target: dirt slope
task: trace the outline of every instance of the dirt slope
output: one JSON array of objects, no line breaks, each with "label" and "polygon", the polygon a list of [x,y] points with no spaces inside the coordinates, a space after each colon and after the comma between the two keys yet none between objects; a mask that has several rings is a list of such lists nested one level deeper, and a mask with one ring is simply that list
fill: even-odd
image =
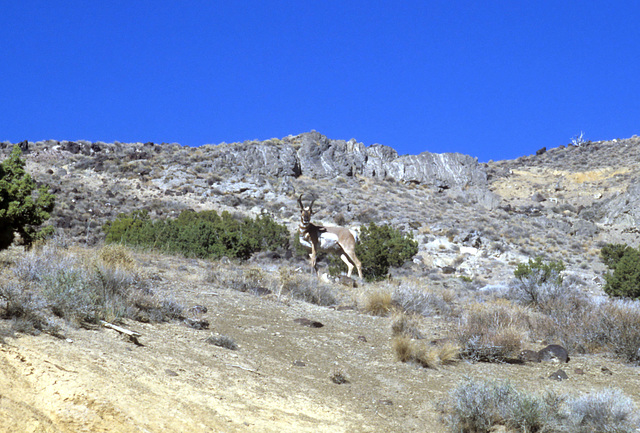
[{"label": "dirt slope", "polygon": [[[320,307],[299,301],[286,301],[273,295],[261,297],[206,282],[205,276],[212,263],[155,256],[141,261],[155,278],[155,290],[170,293],[185,306],[204,305],[209,311],[202,317],[212,324],[209,330],[196,330],[178,322],[159,324],[127,322],[123,325],[142,334],[139,347],[111,329],[69,329],[67,342],[47,335],[6,338],[0,348],[0,432],[369,432],[416,431],[445,432],[435,404],[466,377],[508,379],[517,386],[531,391],[590,392],[607,387],[619,388],[640,404],[640,378],[636,369],[599,356],[573,356],[571,363],[563,366],[548,363],[517,365],[460,362],[434,370],[397,362],[390,348],[390,318],[370,316],[353,309]],[[441,338],[453,324],[436,317],[424,320],[426,339]],[[205,342],[213,333],[231,336],[240,348],[230,351]],[[559,383],[546,378],[561,366],[570,378]],[[360,290],[344,288],[344,306],[352,305]],[[302,326],[293,320],[302,317],[323,323],[321,329]],[[330,378],[339,371],[350,383],[336,385]],[[604,365],[614,374],[602,373]]]}]

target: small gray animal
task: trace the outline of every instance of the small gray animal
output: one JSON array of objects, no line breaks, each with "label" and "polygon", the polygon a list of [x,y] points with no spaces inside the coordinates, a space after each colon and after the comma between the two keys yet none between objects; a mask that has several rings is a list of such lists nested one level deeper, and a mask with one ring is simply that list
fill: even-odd
[{"label": "small gray animal", "polygon": [[566,363],[569,362],[570,358],[566,349],[559,345],[549,345],[538,352],[542,361],[554,361],[562,363]]},{"label": "small gray animal", "polygon": [[567,350],[563,347],[559,345],[549,345],[539,351],[523,350],[520,354],[518,358],[521,362],[534,362],[538,363],[542,361],[551,361],[563,363],[567,363],[570,359]]},{"label": "small gray animal", "polygon": [[540,354],[538,352],[531,350],[523,350],[520,354],[518,358],[520,361],[525,362],[534,362],[538,363],[541,362]]}]

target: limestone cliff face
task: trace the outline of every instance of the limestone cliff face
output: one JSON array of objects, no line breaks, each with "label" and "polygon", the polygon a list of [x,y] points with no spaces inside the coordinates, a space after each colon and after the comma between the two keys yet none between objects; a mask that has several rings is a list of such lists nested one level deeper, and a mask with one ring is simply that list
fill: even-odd
[{"label": "limestone cliff face", "polygon": [[[225,176],[245,176],[256,175],[273,177],[304,176],[317,179],[333,178],[339,176],[359,176],[432,186],[444,189],[473,186],[483,188],[487,186],[487,170],[473,157],[456,153],[437,154],[426,152],[416,155],[399,156],[393,148],[378,144],[367,146],[354,140],[332,140],[315,131],[294,136],[288,136],[281,140],[272,140],[202,146],[199,164],[206,161],[207,171]],[[153,160],[156,154],[163,154],[169,159],[179,162],[188,148],[180,147],[171,144],[159,146],[152,143],[92,143],[84,141],[72,142],[59,142],[51,141],[38,143],[34,146],[39,151],[63,151],[87,157],[86,164],[100,166],[104,161],[114,158],[127,161]],[[28,151],[29,143],[24,142],[24,151]],[[3,147],[9,147],[9,143],[3,143]],[[188,159],[195,159],[193,154]]]},{"label": "limestone cliff face", "polygon": [[313,178],[330,178],[338,176],[352,176],[356,175],[380,179],[390,178],[399,181],[434,186],[444,189],[458,187],[476,186],[483,187],[487,185],[487,172],[475,158],[457,153],[437,154],[426,152],[416,155],[399,156],[397,152],[390,147],[377,144],[367,147],[355,141],[331,140],[316,131],[295,136],[287,137],[278,143],[264,142],[219,146],[217,162],[226,166],[233,171],[241,171],[254,174],[289,175],[294,176],[303,175]]},{"label": "limestone cliff face", "polygon": [[626,192],[622,193],[600,205],[601,215],[601,221],[606,224],[619,226],[624,229],[637,229],[640,225],[640,184],[636,181],[628,187]]}]

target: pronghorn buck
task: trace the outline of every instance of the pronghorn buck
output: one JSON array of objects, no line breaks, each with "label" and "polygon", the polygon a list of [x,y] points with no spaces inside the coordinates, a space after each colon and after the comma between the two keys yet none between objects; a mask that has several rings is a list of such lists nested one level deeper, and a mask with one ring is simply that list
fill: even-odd
[{"label": "pronghorn buck", "polygon": [[310,259],[312,271],[317,274],[317,254],[319,249],[328,250],[336,250],[341,253],[340,257],[348,268],[348,276],[350,277],[355,265],[361,280],[363,278],[361,267],[361,263],[355,253],[356,240],[353,233],[349,229],[342,227],[328,227],[316,225],[310,222],[313,212],[312,207],[315,199],[311,201],[310,205],[305,207],[302,201],[302,193],[298,199],[301,210],[301,222],[299,228],[299,233],[300,243],[306,247],[311,248]]}]

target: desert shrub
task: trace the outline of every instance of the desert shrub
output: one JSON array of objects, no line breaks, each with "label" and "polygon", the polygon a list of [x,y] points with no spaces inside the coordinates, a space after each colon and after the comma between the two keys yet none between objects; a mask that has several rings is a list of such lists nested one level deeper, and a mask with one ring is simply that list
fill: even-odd
[{"label": "desert shrub", "polygon": [[364,279],[368,281],[380,281],[387,277],[390,267],[399,267],[414,256],[418,251],[418,245],[411,234],[407,234],[386,224],[379,226],[372,222],[366,226],[363,226],[356,247],[356,254],[362,263],[362,270]]},{"label": "desert shrub", "polygon": [[460,320],[460,324],[456,332],[456,336],[461,346],[461,357],[475,361],[497,362],[517,356],[521,349],[522,343],[528,330],[528,316],[521,310],[505,303],[494,303],[490,304],[475,304],[465,310]]},{"label": "desert shrub", "polygon": [[603,290],[610,296],[615,297],[621,297],[640,298],[640,250],[625,245],[617,244],[609,244],[602,248],[601,255],[604,262],[613,272],[605,274],[606,283]]},{"label": "desert shrub", "polygon": [[326,284],[314,276],[307,273],[298,273],[289,268],[282,267],[279,269],[278,282],[278,294],[322,306],[336,305],[338,303],[336,294],[330,284]]},{"label": "desert shrub", "polygon": [[231,350],[237,350],[238,347],[233,338],[225,335],[216,335],[207,337],[206,342],[213,345]]},{"label": "desert shrub", "polygon": [[84,269],[78,266],[66,268],[66,267],[55,268],[52,273],[42,278],[39,285],[39,289],[46,300],[51,311],[57,316],[71,320],[86,320],[95,321],[99,315],[98,311],[100,305],[99,294],[96,286],[92,283],[90,274]]},{"label": "desert shrub", "polygon": [[11,329],[14,332],[21,332],[26,334],[37,335],[41,332],[47,332],[54,335],[60,334],[60,327],[49,316],[47,309],[47,302],[41,294],[16,284],[0,284],[0,318],[12,320]]},{"label": "desert shrub", "polygon": [[416,313],[426,317],[432,316],[436,314],[451,315],[453,311],[451,304],[445,299],[446,294],[433,292],[417,285],[405,282],[393,290],[392,297],[393,302],[400,307],[404,311]]},{"label": "desert shrub", "polygon": [[276,277],[258,268],[241,269],[237,268],[222,270],[218,269],[215,273],[208,273],[207,281],[214,284],[243,292],[253,293],[259,295],[270,294],[276,292],[278,297],[282,296],[322,306],[336,305],[338,301],[332,286],[323,282],[314,276],[305,273],[301,274],[287,267],[281,267]]},{"label": "desert shrub", "polygon": [[579,433],[606,432],[629,433],[636,432],[640,425],[636,408],[631,399],[618,390],[606,389],[580,396],[559,395],[551,391],[538,395],[520,391],[507,382],[485,381],[468,379],[450,392],[450,396],[439,404],[444,421],[452,432],[487,433],[500,426],[505,426],[510,431],[526,433],[533,432],[556,432]]},{"label": "desert shrub", "polygon": [[287,296],[295,299],[322,306],[327,306],[336,305],[338,302],[336,295],[331,285],[326,284],[316,277],[309,275],[287,273],[282,267],[279,278],[280,282],[279,289],[279,294]]},{"label": "desert shrub", "polygon": [[575,398],[567,402],[567,412],[562,423],[567,427],[564,431],[575,433],[606,432],[627,433],[637,432],[640,424],[636,409],[631,399],[618,390],[606,389],[601,391]]},{"label": "desert shrub", "polygon": [[114,251],[99,251],[96,259],[82,260],[46,245],[41,251],[32,251],[14,264],[13,271],[18,280],[11,286],[4,286],[0,292],[0,299],[4,300],[3,317],[30,321],[36,329],[48,332],[57,331],[50,326],[58,318],[73,323],[85,321],[94,323],[100,320],[111,321],[126,317],[143,321],[165,321],[181,317],[182,307],[173,301],[159,296],[150,289],[147,281],[129,261],[126,267],[118,261],[127,255],[127,251],[121,251],[117,254],[118,260],[113,258]]},{"label": "desert shrub", "polygon": [[285,226],[278,224],[269,215],[263,215],[253,218],[236,219],[226,211],[219,215],[214,211],[195,212],[191,210],[184,210],[177,218],[151,221],[146,211],[136,211],[130,214],[120,214],[116,220],[106,223],[103,228],[108,243],[120,242],[125,244],[150,248],[169,253],[176,253],[191,257],[215,259],[225,256],[233,258],[248,259],[254,252],[287,248],[289,243],[289,233]]},{"label": "desert shrub", "polygon": [[495,426],[503,426],[518,432],[538,432],[545,431],[545,427],[552,425],[554,418],[554,406],[548,403],[555,400],[553,394],[543,398],[517,391],[509,382],[498,382],[478,381],[467,378],[466,381],[450,392],[449,399],[441,405],[444,415],[443,419],[452,432],[487,433]]},{"label": "desert shrub", "polygon": [[603,345],[612,352],[623,359],[630,362],[640,362],[640,329],[638,329],[638,323],[640,323],[640,302],[636,301],[620,301],[609,302],[603,305],[600,310],[598,325],[598,329]]},{"label": "desert shrub", "polygon": [[20,158],[21,154],[20,147],[16,145],[7,159],[0,163],[0,250],[8,248],[12,243],[16,232],[20,235],[26,247],[30,247],[34,241],[53,234],[53,227],[50,226],[39,228],[48,219],[55,203],[55,197],[48,192],[48,187],[44,185],[36,189],[36,183],[25,170],[25,162]]},{"label": "desert shrub", "polygon": [[540,308],[545,308],[545,306],[560,300],[566,295],[566,291],[562,284],[558,284],[557,280],[552,279],[551,281],[541,278],[542,271],[537,270],[530,273],[530,274],[517,279],[510,289],[509,293],[510,297],[525,305],[529,305]]},{"label": "desert shrub", "polygon": [[529,259],[528,263],[519,263],[514,273],[514,276],[521,281],[526,278],[534,278],[538,284],[549,283],[561,285],[563,280],[561,272],[565,270],[564,262],[558,261],[543,262],[542,257],[538,256],[533,260]]},{"label": "desert shrub", "polygon": [[594,352],[607,347],[608,343],[607,338],[601,329],[602,311],[601,305],[594,302],[585,295],[574,293],[544,304],[544,308],[539,309],[537,313],[531,315],[529,320],[532,336],[537,339],[556,342],[571,351],[586,352]]}]

